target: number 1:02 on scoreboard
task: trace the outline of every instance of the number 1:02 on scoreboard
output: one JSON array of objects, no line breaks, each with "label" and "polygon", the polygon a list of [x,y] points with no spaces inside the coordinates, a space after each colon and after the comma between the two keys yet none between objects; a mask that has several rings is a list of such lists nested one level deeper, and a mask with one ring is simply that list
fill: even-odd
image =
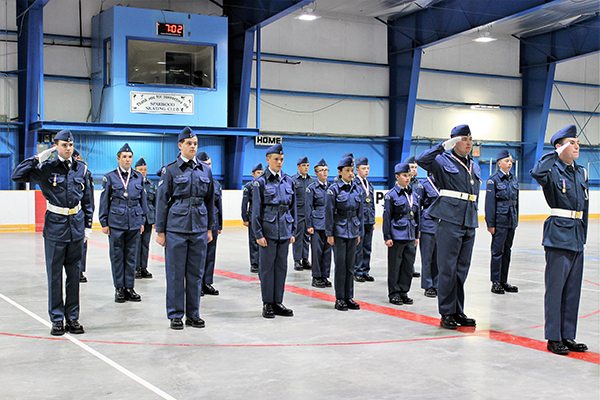
[{"label": "number 1:02 on scoreboard", "polygon": [[157,34],[160,35],[172,36],[183,37],[184,35],[184,24],[166,23],[157,22]]}]

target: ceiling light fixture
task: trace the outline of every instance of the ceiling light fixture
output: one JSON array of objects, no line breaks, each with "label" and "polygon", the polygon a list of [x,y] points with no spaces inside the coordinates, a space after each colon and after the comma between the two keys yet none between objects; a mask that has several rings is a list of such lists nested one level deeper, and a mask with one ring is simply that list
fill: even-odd
[{"label": "ceiling light fixture", "polygon": [[497,39],[497,38],[492,37],[490,32],[491,28],[490,26],[490,28],[482,30],[478,30],[478,32],[479,36],[472,41],[474,41],[480,43],[487,43],[498,40]]},{"label": "ceiling light fixture", "polygon": [[303,7],[302,8],[302,13],[298,16],[296,18],[303,21],[313,21],[322,17],[316,14],[315,13],[315,8],[316,8],[314,3],[311,3],[313,4]]},{"label": "ceiling light fixture", "polygon": [[476,110],[493,110],[500,109],[500,106],[498,105],[477,104],[476,104],[472,104],[470,107],[471,109]]}]

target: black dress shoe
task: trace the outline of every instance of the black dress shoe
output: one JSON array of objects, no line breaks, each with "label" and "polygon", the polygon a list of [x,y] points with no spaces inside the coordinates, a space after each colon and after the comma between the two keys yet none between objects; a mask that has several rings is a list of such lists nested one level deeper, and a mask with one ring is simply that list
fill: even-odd
[{"label": "black dress shoe", "polygon": [[391,298],[390,297],[389,302],[392,304],[399,305],[403,305],[403,302],[401,298],[397,296],[395,296]]},{"label": "black dress shoe", "polygon": [[354,278],[355,281],[358,282],[365,282],[365,278],[364,277],[359,275],[355,275]]},{"label": "black dress shoe", "polygon": [[88,281],[86,277],[83,272],[80,272],[80,277],[79,279],[80,283],[87,283]]},{"label": "black dress shoe", "polygon": [[207,285],[203,285],[202,292],[207,295],[211,295],[215,296],[219,295],[219,291],[216,289],[210,284],[205,284]]},{"label": "black dress shoe", "polygon": [[440,320],[440,326],[446,329],[453,329],[451,330],[457,329],[458,326],[455,320],[453,315],[442,315],[441,319]]},{"label": "black dress shoe", "polygon": [[281,303],[274,303],[272,307],[275,315],[289,317],[293,317],[293,310],[286,307]]},{"label": "black dress shoe", "polygon": [[562,342],[570,351],[577,352],[584,352],[588,350],[588,348],[586,344],[574,342],[576,341],[572,339],[563,339]]},{"label": "black dress shoe", "polygon": [[424,295],[427,297],[433,298],[437,297],[437,290],[434,288],[427,288],[429,289],[425,290]]},{"label": "black dress shoe", "polygon": [[418,272],[413,272],[412,275],[413,278],[417,278],[421,277],[421,274]]},{"label": "black dress shoe", "polygon": [[182,330],[184,329],[184,325],[183,322],[181,318],[174,318],[170,320],[170,328],[174,330]]},{"label": "black dress shoe", "polygon": [[275,315],[274,310],[272,304],[268,303],[265,303],[263,306],[262,317],[270,319],[275,318]]},{"label": "black dress shoe", "polygon": [[332,287],[332,283],[326,278],[323,278],[325,283],[326,287]]},{"label": "black dress shoe", "polygon": [[294,261],[294,270],[297,271],[303,271],[304,268],[303,267],[301,262],[299,261]]},{"label": "black dress shoe", "polygon": [[153,274],[149,272],[146,268],[142,268],[140,271],[141,278],[148,279],[149,279],[153,278]]},{"label": "black dress shoe", "polygon": [[140,302],[141,300],[141,296],[135,292],[136,291],[132,288],[126,288],[125,291],[125,296],[128,301],[135,302]]},{"label": "black dress shoe", "polygon": [[518,291],[518,287],[511,285],[507,283],[502,283],[502,286],[505,292],[513,293],[517,293]]},{"label": "black dress shoe", "polygon": [[374,280],[376,279],[368,274],[364,276],[364,280],[370,282],[376,281]]},{"label": "black dress shoe", "polygon": [[127,298],[126,300],[125,288],[116,288],[115,291],[115,302],[119,303],[123,303],[126,302]]},{"label": "black dress shoe", "polygon": [[190,326],[194,328],[204,328],[205,326],[205,322],[203,319],[199,318],[186,318],[185,325]]},{"label": "black dress shoe", "polygon": [[348,311],[348,307],[347,303],[343,300],[338,299],[335,303],[335,309],[341,311]]},{"label": "black dress shoe", "polygon": [[52,327],[50,333],[51,335],[56,336],[61,336],[65,334],[65,330],[64,326],[63,321],[57,321],[59,322],[54,322],[52,323]]},{"label": "black dress shoe", "polygon": [[303,269],[309,270],[312,269],[312,266],[309,260],[305,259],[303,260],[302,261]]},{"label": "black dress shoe", "polygon": [[568,355],[570,351],[568,347],[560,341],[553,341],[549,340],[547,343],[547,349],[551,352],[555,354],[562,355]]},{"label": "black dress shoe", "polygon": [[252,265],[250,268],[250,272],[253,273],[258,273],[259,271],[259,267],[256,265]]},{"label": "black dress shoe", "polygon": [[403,303],[409,305],[413,304],[413,299],[407,296],[409,295],[405,294],[401,294],[400,296],[402,300]]},{"label": "black dress shoe", "polygon": [[471,318],[469,318],[463,313],[456,313],[458,314],[454,314],[454,319],[459,325],[464,326],[472,327],[476,326],[476,320]]},{"label": "black dress shoe", "polygon": [[66,320],[66,325],[65,329],[67,333],[68,332],[72,334],[81,334],[85,333],[83,326],[76,320],[71,320],[73,321]]},{"label": "black dress shoe", "polygon": [[358,310],[360,309],[360,305],[352,299],[346,299],[346,302],[348,309],[353,310]]},{"label": "black dress shoe", "polygon": [[323,278],[316,278],[314,277],[313,276],[311,285],[314,287],[321,288],[325,288],[326,286],[326,284]]},{"label": "black dress shoe", "polygon": [[142,279],[141,269],[138,268],[137,270],[136,268],[135,279]]},{"label": "black dress shoe", "polygon": [[499,282],[493,282],[492,284],[491,291],[492,293],[499,294],[505,294],[505,291],[502,284]]}]

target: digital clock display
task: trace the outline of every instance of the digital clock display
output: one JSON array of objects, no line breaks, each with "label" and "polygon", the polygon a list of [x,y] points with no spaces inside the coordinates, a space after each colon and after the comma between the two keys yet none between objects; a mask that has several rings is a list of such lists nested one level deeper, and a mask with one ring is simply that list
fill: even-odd
[{"label": "digital clock display", "polygon": [[157,22],[157,34],[160,35],[183,37],[184,35],[184,24],[166,23]]}]

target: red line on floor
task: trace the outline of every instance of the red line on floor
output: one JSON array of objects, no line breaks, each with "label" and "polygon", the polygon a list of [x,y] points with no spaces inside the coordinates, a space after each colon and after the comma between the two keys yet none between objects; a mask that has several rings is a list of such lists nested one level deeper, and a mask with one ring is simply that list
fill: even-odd
[{"label": "red line on floor", "polygon": [[583,319],[590,317],[594,315],[600,314],[600,309],[598,310],[597,310],[593,312],[587,314],[580,317],[578,318]]},{"label": "red line on floor", "polygon": [[596,282],[586,279],[584,279],[584,282],[597,286],[600,286],[600,284]]}]

